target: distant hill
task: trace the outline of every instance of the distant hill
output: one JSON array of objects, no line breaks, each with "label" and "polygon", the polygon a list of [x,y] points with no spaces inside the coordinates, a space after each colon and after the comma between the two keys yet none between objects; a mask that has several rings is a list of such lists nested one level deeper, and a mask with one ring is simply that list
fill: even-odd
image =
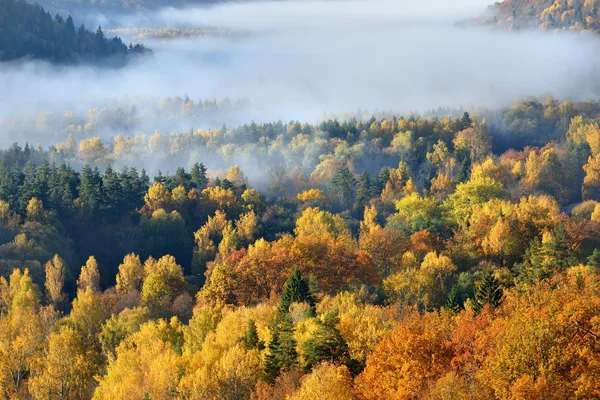
[{"label": "distant hill", "polygon": [[490,6],[491,16],[484,22],[507,26],[512,29],[531,28],[554,30],[574,30],[578,31],[585,30],[600,32],[600,0],[506,0]]},{"label": "distant hill", "polygon": [[70,15],[65,19],[57,14],[54,18],[39,5],[26,3],[22,0],[0,0],[0,62],[28,57],[66,63],[82,61],[102,62],[123,61],[130,54],[146,52],[145,48],[139,45],[127,47],[118,37],[110,39],[106,38],[100,26],[96,32],[89,31],[82,25],[76,29],[73,20]]},{"label": "distant hill", "polygon": [[85,10],[108,11],[132,11],[144,9],[154,9],[164,7],[174,7],[179,8],[194,5],[211,4],[228,1],[226,0],[38,0],[40,4],[49,9],[58,10],[76,10],[81,11]]}]

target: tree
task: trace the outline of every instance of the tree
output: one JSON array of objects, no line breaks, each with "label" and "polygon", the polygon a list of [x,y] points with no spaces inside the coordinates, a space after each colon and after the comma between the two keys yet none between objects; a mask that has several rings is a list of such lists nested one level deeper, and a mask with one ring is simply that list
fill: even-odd
[{"label": "tree", "polygon": [[97,400],[121,398],[125,392],[131,400],[158,399],[164,399],[171,398],[176,393],[183,367],[182,359],[175,349],[180,348],[183,336],[181,323],[175,318],[168,321],[161,319],[143,324],[139,330],[124,340],[123,345],[117,347],[116,357],[110,358],[105,374],[100,378],[97,388],[94,393],[93,399]]},{"label": "tree", "polygon": [[276,321],[268,347],[268,352],[265,358],[265,379],[272,384],[282,371],[287,371],[297,365],[297,353],[296,348],[297,344],[294,335],[294,325],[288,313]]},{"label": "tree", "polygon": [[303,343],[303,354],[305,362],[304,369],[308,372],[314,367],[322,362],[327,362],[331,364],[344,365],[353,368],[349,353],[348,345],[337,328],[336,325],[340,322],[336,312],[332,312],[325,315],[322,321],[317,329],[308,340]]},{"label": "tree", "polygon": [[285,284],[283,293],[282,293],[278,310],[279,314],[283,315],[288,313],[290,305],[295,302],[306,302],[310,307],[311,313],[315,314],[315,301],[310,291],[308,283],[303,279],[300,271],[295,267]]},{"label": "tree", "polygon": [[100,279],[97,261],[94,256],[90,256],[86,262],[86,264],[81,268],[81,272],[77,283],[79,290],[84,291],[88,289],[95,293],[99,291],[100,287]]},{"label": "tree", "polygon": [[116,277],[116,289],[118,293],[123,294],[130,293],[135,291],[140,292],[145,273],[139,255],[132,253],[125,256],[122,263],[119,266],[118,273]]},{"label": "tree", "polygon": [[311,400],[315,399],[328,400],[353,400],[356,398],[353,392],[353,384],[351,375],[346,366],[339,366],[323,363],[315,368],[310,374],[305,376],[302,381],[301,386],[296,392],[286,398],[290,400]]},{"label": "tree", "polygon": [[244,335],[241,339],[241,341],[246,349],[247,350],[256,349],[260,350],[264,349],[264,343],[259,339],[255,321],[252,319],[248,319],[248,326],[246,331]]},{"label": "tree", "polygon": [[332,197],[337,200],[342,209],[348,209],[352,206],[354,199],[354,192],[356,184],[356,181],[351,171],[345,165],[337,169],[331,180],[330,191]]},{"label": "tree", "polygon": [[475,292],[475,296],[473,300],[473,306],[475,311],[478,312],[487,304],[493,309],[497,308],[503,296],[503,291],[494,275],[490,273],[487,273],[479,284]]},{"label": "tree", "polygon": [[100,360],[94,348],[80,331],[66,325],[55,332],[51,333],[48,342],[48,346],[38,368],[34,370],[30,379],[29,388],[35,398],[44,400],[61,399],[73,399],[90,398],[95,385],[94,376],[99,373]]},{"label": "tree", "polygon": [[185,284],[182,267],[177,264],[175,258],[169,255],[165,255],[157,261],[151,258],[147,260],[144,266],[145,276],[142,287],[141,294],[141,298],[142,304],[147,305],[153,313],[164,313],[169,305],[183,290]]},{"label": "tree", "polygon": [[206,188],[208,183],[208,179],[206,173],[206,167],[201,163],[196,162],[192,167],[191,172],[191,180],[194,186],[198,191],[202,191]]},{"label": "tree", "polygon": [[45,264],[46,278],[45,282],[46,296],[49,303],[53,305],[56,309],[60,309],[61,305],[65,298],[65,296],[63,292],[66,270],[63,260],[57,254],[52,259]]}]

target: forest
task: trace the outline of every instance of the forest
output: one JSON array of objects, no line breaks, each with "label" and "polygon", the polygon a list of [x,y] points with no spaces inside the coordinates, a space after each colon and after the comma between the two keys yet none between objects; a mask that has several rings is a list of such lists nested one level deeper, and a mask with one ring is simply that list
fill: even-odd
[{"label": "forest", "polygon": [[490,7],[491,17],[487,18],[485,22],[508,26],[513,29],[530,28],[537,28],[545,30],[567,30],[600,32],[600,16],[599,9],[600,3],[596,0],[576,1],[554,0],[505,0]]},{"label": "forest", "polygon": [[[226,2],[143,0],[49,0],[37,6],[20,0],[0,0],[0,398],[35,400],[527,400],[600,399],[600,100],[597,73],[598,25],[595,1],[506,0],[491,7],[480,25],[463,23],[483,14],[486,1],[306,0]],[[142,41],[147,45],[128,45],[115,36]]]},{"label": "forest", "polygon": [[76,30],[73,19],[70,15],[65,19],[57,13],[54,18],[39,5],[27,3],[22,0],[0,0],[0,61],[8,61],[28,57],[50,60],[57,62],[70,63],[82,60],[99,63],[106,59],[123,62],[124,58],[128,55],[145,53],[147,49],[139,44],[126,46],[117,36],[111,39],[106,38],[100,26],[95,32],[88,31],[82,23]]},{"label": "forest", "polygon": [[[524,100],[504,109],[486,111],[488,119],[464,112],[458,117],[426,116],[330,120],[315,125],[293,121],[137,137],[116,137],[108,144],[93,136],[44,147],[17,144],[0,151],[0,383],[3,397],[46,399],[167,399],[316,399],[369,399],[458,398],[465,399],[594,398],[600,395],[600,128],[598,103],[547,100]],[[199,149],[230,158],[271,158],[267,180],[253,186],[241,167],[212,170],[190,154]],[[185,160],[191,161],[170,173],[125,167],[140,159]]]}]

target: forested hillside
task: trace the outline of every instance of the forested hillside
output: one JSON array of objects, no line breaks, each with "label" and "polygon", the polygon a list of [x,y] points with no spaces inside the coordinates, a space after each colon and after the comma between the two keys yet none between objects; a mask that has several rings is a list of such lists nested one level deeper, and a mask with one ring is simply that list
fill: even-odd
[{"label": "forested hillside", "polygon": [[88,31],[82,24],[79,28],[75,27],[73,19],[69,16],[65,19],[57,14],[54,18],[40,6],[35,4],[30,4],[22,0],[0,0],[0,61],[13,60],[28,57],[66,63],[70,63],[84,60],[99,62],[103,60],[122,61],[128,55],[135,53],[143,53],[146,49],[140,45],[127,47],[118,37],[110,39],[106,38],[100,26],[95,32]]},{"label": "forested hillside", "polygon": [[536,28],[554,30],[590,30],[596,32],[600,31],[600,15],[599,10],[600,2],[596,0],[577,1],[555,0],[506,0],[491,6],[491,11],[494,16],[489,22],[508,26],[514,29],[525,28]]},{"label": "forested hillside", "polygon": [[213,4],[228,1],[218,0],[104,0],[100,1],[90,0],[41,0],[40,3],[46,7],[54,9],[71,9],[76,8],[80,10],[92,9],[98,11],[133,11],[145,9],[155,9],[163,7],[182,7],[196,5],[202,5]]},{"label": "forested hillside", "polygon": [[[525,100],[505,109],[486,111],[493,124],[479,116],[351,119],[314,124],[290,122],[155,135],[119,136],[104,142],[75,128],[67,141],[47,148],[15,145],[0,152],[0,397],[46,399],[317,399],[462,399],[597,398],[600,394],[600,135],[599,104],[547,101]],[[229,161],[254,157],[273,160],[260,169],[269,182],[258,188],[249,183],[256,179],[236,165],[226,170],[208,170],[196,154],[218,154]],[[147,174],[143,169],[109,166],[132,164],[142,159],[162,165],[191,160],[170,173]]]}]

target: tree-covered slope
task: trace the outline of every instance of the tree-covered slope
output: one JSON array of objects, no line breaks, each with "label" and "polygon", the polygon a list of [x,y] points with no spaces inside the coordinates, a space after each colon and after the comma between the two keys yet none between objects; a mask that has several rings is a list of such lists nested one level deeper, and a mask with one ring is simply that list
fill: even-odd
[{"label": "tree-covered slope", "polygon": [[65,19],[57,14],[54,18],[39,5],[26,3],[22,0],[0,0],[0,61],[13,60],[28,57],[49,60],[57,62],[74,62],[82,60],[96,61],[110,59],[122,60],[130,53],[138,53],[146,50],[141,46],[127,46],[118,38],[107,39],[100,28],[95,32],[88,31],[83,25],[76,29],[71,15]]},{"label": "tree-covered slope", "polygon": [[560,30],[583,30],[600,31],[600,25],[599,0],[505,0],[491,6],[492,17],[487,21],[509,26],[514,29],[525,28],[534,28]]}]

